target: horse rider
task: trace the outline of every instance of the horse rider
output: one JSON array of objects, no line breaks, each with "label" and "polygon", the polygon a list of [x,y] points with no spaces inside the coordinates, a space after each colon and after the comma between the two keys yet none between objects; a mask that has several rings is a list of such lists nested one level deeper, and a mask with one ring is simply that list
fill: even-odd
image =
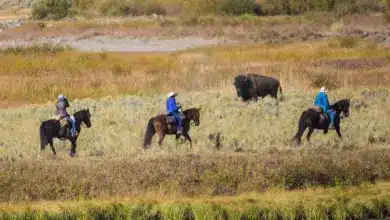
[{"label": "horse rider", "polygon": [[64,118],[68,121],[71,125],[70,133],[73,138],[77,133],[75,124],[76,122],[74,116],[71,116],[67,113],[66,108],[70,107],[69,103],[66,97],[62,94],[60,94],[56,103],[56,115],[60,117],[60,120]]},{"label": "horse rider", "polygon": [[178,123],[177,134],[181,134],[183,131],[182,121],[179,110],[181,107],[180,105],[176,103],[176,99],[174,98],[178,95],[174,92],[170,92],[167,96],[166,107],[167,112],[169,115],[173,115],[175,119]]},{"label": "horse rider", "polygon": [[316,96],[315,98],[314,105],[315,105],[321,108],[323,113],[328,115],[330,118],[330,129],[334,129],[334,124],[336,113],[334,110],[330,109],[330,106],[328,98],[327,93],[328,90],[323,85],[319,91]]}]

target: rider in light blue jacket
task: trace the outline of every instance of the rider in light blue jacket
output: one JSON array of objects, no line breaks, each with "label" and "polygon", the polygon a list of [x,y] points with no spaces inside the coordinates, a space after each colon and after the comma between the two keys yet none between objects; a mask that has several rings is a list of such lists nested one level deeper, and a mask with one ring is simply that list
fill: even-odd
[{"label": "rider in light blue jacket", "polygon": [[175,119],[178,123],[178,127],[177,132],[179,134],[181,134],[183,130],[182,124],[182,120],[180,116],[179,110],[181,107],[176,102],[175,96],[177,95],[176,93],[172,92],[171,91],[168,95],[168,98],[166,102],[166,109],[169,114],[173,115]]},{"label": "rider in light blue jacket", "polygon": [[321,87],[320,91],[317,94],[315,98],[314,105],[318,106],[322,109],[323,113],[327,114],[330,118],[330,128],[333,129],[334,127],[334,123],[336,114],[334,110],[330,109],[330,106],[327,94],[327,90],[325,87]]}]

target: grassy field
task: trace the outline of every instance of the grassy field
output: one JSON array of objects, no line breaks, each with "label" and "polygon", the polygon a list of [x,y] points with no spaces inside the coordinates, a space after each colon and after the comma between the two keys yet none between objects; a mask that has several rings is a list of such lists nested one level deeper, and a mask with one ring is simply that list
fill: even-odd
[{"label": "grassy field", "polygon": [[33,46],[27,49],[4,49],[0,54],[1,99],[3,106],[14,103],[42,103],[52,100],[57,93],[64,92],[71,99],[78,98],[110,96],[124,94],[147,94],[166,93],[173,88],[179,91],[201,90],[231,87],[234,75],[243,71],[249,71],[261,73],[278,78],[284,88],[299,88],[306,89],[317,88],[324,83],[333,88],[363,86],[368,87],[387,86],[390,80],[386,75],[389,70],[389,49],[369,42],[356,42],[352,39],[336,39],[327,42],[272,45],[257,44],[259,45],[227,46],[220,48],[212,48],[194,49],[182,52],[164,53],[110,53],[106,52],[92,53],[85,53],[69,51],[65,48],[48,46],[44,48]]},{"label": "grassy field", "polygon": [[326,189],[317,188],[295,191],[272,190],[266,193],[251,193],[239,196],[231,197],[200,198],[196,199],[190,198],[163,198],[123,199],[119,198],[107,200],[84,200],[64,202],[43,202],[14,205],[0,205],[0,218],[5,219],[103,219],[202,219],[367,219],[382,218],[388,215],[390,208],[389,193],[389,183],[380,183],[376,185],[365,184],[359,187]]},{"label": "grassy field", "polygon": [[[2,33],[0,39],[11,39],[31,33],[32,37],[69,35],[94,29],[90,36],[110,33],[117,35],[132,33],[148,37],[160,32],[160,38],[190,35],[223,37],[238,40],[241,44],[200,48],[168,53],[146,53],[80,52],[70,48],[52,45],[0,49],[0,215],[1,219],[213,219],[276,219],[357,219],[380,218],[389,215],[390,141],[390,107],[389,46],[372,41],[363,40],[347,31],[358,23],[360,30],[368,31],[374,27],[373,23],[358,22],[361,17],[345,18],[341,21],[305,20],[307,15],[296,16],[258,17],[246,16],[232,17],[225,21],[223,17],[209,17],[208,23],[197,21],[192,25],[179,18],[168,18],[164,21],[147,18],[110,20],[96,24],[81,20],[73,22],[29,22],[22,28],[16,28]],[[179,92],[178,100],[185,108],[202,107],[200,126],[191,128],[190,134],[194,142],[193,150],[182,141],[177,149],[173,136],[167,136],[161,149],[154,138],[152,147],[144,151],[141,146],[148,119],[165,110],[165,94],[172,90]],[[55,141],[58,158],[53,161],[49,147],[39,156],[39,126],[42,120],[50,119],[55,113],[54,101],[59,93],[64,93],[71,101],[70,113],[89,107],[92,115],[92,128],[82,127],[75,159],[68,156],[69,142]],[[301,148],[295,148],[289,144],[297,130],[299,116],[313,101],[315,95],[321,85],[328,85],[330,102],[351,97],[350,116],[341,121],[342,141],[333,130],[326,135],[319,131],[313,133],[311,143],[304,140]],[[279,78],[283,89],[283,99],[274,100],[268,97],[257,102],[243,103],[237,97],[232,84],[234,76],[240,72],[258,73]],[[301,39],[311,27],[323,27],[345,34],[339,37],[333,36],[317,41],[313,39]],[[261,35],[262,31],[276,25],[279,32],[287,35]],[[259,40],[248,38],[248,31],[257,26],[262,28],[254,29]],[[307,28],[293,36],[291,30],[303,25]],[[279,37],[282,41],[259,43],[265,40]],[[378,22],[378,29],[386,27],[384,23]],[[216,134],[222,135],[219,141],[214,138]],[[296,35],[299,39],[288,41]]]}]

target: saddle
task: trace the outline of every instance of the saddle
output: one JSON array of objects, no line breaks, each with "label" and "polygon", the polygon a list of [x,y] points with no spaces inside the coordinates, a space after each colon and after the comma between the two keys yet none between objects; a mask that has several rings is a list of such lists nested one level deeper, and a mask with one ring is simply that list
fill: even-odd
[{"label": "saddle", "polygon": [[319,123],[321,124],[327,119],[327,115],[321,110],[323,109],[318,106],[314,105],[311,106],[307,109],[312,110],[320,114],[320,118]]},{"label": "saddle", "polygon": [[[166,123],[171,124],[177,125],[175,124],[177,124],[176,120],[174,116],[167,112],[165,113]],[[184,114],[180,113],[180,117],[182,120],[186,118],[185,117]]]},{"label": "saddle", "polygon": [[57,115],[56,115],[51,118],[58,121],[59,121],[61,128],[65,127],[69,122],[68,121],[65,117],[61,118],[61,116]]},{"label": "saddle", "polygon": [[322,109],[318,106],[314,105],[311,106],[307,109],[315,111],[319,113],[323,113]]}]

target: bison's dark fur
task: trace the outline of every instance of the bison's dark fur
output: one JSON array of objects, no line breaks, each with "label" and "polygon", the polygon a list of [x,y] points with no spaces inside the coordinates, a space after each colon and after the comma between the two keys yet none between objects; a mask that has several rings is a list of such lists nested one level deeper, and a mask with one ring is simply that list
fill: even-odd
[{"label": "bison's dark fur", "polygon": [[240,74],[235,77],[234,83],[237,93],[237,95],[242,98],[243,101],[247,101],[253,99],[257,101],[258,97],[264,97],[269,94],[272,98],[277,98],[278,87],[282,98],[282,89],[280,84],[278,80],[274,78],[256,74]]}]

